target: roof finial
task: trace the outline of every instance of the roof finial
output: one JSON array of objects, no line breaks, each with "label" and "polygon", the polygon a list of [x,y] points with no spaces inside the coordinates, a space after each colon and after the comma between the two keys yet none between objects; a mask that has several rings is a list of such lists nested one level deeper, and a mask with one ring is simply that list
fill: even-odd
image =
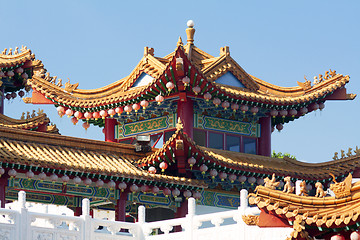
[{"label": "roof finial", "polygon": [[195,33],[194,24],[193,20],[189,20],[187,23],[188,28],[186,30],[187,38],[187,42],[192,45],[193,45],[194,41],[194,35]]},{"label": "roof finial", "polygon": [[179,35],[178,43],[177,41],[177,46],[182,46],[183,44],[182,39]]},{"label": "roof finial", "polygon": [[183,124],[180,117],[178,117],[178,121],[176,125],[176,129],[178,130],[182,130],[183,128]]}]

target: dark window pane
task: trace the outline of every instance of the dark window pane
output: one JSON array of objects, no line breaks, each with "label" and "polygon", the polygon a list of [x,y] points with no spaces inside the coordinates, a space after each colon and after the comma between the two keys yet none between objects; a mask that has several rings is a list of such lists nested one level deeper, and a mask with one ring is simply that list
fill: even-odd
[{"label": "dark window pane", "polygon": [[201,131],[196,129],[193,130],[193,135],[194,141],[195,141],[197,145],[202,146],[206,146],[206,133],[205,131]]},{"label": "dark window pane", "polygon": [[124,140],[119,140],[119,143],[131,144],[133,141],[133,139],[128,139]]},{"label": "dark window pane", "polygon": [[208,143],[208,147],[211,148],[219,149],[223,149],[223,144],[224,140],[223,138],[223,134],[216,133],[210,132],[209,131]]},{"label": "dark window pane", "polygon": [[244,153],[255,154],[256,154],[256,139],[254,138],[245,138],[244,136],[243,141],[243,145]]},{"label": "dark window pane", "polygon": [[238,137],[230,135],[226,135],[226,150],[237,152],[240,152],[240,137]]},{"label": "dark window pane", "polygon": [[164,143],[170,139],[171,136],[172,138],[172,135],[176,132],[174,131],[167,131],[169,132],[165,132],[164,139]]}]

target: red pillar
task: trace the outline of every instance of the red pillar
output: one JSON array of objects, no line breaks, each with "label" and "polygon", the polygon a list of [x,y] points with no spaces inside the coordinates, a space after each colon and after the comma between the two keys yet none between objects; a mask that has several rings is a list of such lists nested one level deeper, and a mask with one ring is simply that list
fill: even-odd
[{"label": "red pillar", "polygon": [[117,200],[115,207],[115,221],[125,221],[126,213],[126,204],[128,192],[124,191],[125,192],[120,192],[120,198],[118,199]]},{"label": "red pillar", "polygon": [[268,156],[270,157],[271,155],[271,117],[269,116],[265,117],[260,118],[259,122],[260,124],[260,137],[258,143],[258,153],[259,155]]},{"label": "red pillar", "polygon": [[106,118],[105,121],[105,141],[110,142],[116,142],[115,135],[115,125],[117,124],[117,120],[113,118]]},{"label": "red pillar", "polygon": [[183,130],[192,140],[193,138],[193,125],[194,127],[193,119],[194,115],[193,106],[193,101],[189,98],[185,96],[186,97],[181,97],[179,101],[178,102],[178,107],[177,112],[178,118],[180,118],[184,127]]},{"label": "red pillar", "polygon": [[1,89],[1,93],[2,93],[0,97],[0,113],[3,114],[4,114],[4,103],[5,93],[4,88],[6,87],[2,87]]},{"label": "red pillar", "polygon": [[6,199],[6,188],[8,184],[8,176],[9,175],[5,174],[0,178],[0,194],[1,208],[4,208],[5,207]]},{"label": "red pillar", "polygon": [[74,216],[81,216],[82,214],[82,207],[75,207],[74,212]]}]

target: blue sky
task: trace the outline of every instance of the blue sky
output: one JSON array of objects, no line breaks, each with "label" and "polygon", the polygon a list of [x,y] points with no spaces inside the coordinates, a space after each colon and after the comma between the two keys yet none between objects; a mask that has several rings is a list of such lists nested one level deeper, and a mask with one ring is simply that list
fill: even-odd
[{"label": "blue sky", "polygon": [[[195,23],[195,46],[217,57],[221,46],[230,46],[231,56],[249,73],[271,83],[283,86],[297,86],[296,81],[303,81],[304,74],[311,80],[315,75],[322,74],[330,68],[340,73],[351,77],[347,88],[349,93],[359,93],[360,23],[360,3],[356,1],[232,1],[225,2],[215,1],[41,1],[8,1],[0,0],[1,11],[0,20],[2,31],[0,42],[1,49],[24,45],[28,46],[43,63],[48,71],[64,80],[70,78],[72,83],[79,82],[79,88],[88,89],[102,87],[128,75],[141,58],[145,46],[154,47],[156,56],[164,56],[174,50],[179,36],[186,40],[185,30],[187,20],[193,19]],[[285,125],[283,131],[272,133],[272,149],[293,154],[300,160],[310,162],[330,161],[334,152],[351,147],[360,146],[358,120],[360,116],[359,99],[352,101],[327,101],[324,111],[311,113],[300,119]],[[54,107],[46,105],[42,106],[25,105],[18,98],[6,103],[5,114],[19,119],[22,112],[41,107],[59,128],[62,134],[97,139],[104,139],[100,129],[92,126],[86,133],[80,125],[74,127],[67,117],[59,118]]]}]

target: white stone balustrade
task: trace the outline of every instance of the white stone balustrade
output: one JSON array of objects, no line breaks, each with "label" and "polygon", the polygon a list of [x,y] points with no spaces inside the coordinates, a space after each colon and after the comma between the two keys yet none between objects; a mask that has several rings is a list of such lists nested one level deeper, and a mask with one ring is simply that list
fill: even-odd
[{"label": "white stone balustrade", "polygon": [[[180,240],[197,240],[208,239],[221,240],[225,239],[229,240],[242,239],[285,239],[291,232],[293,228],[260,228],[256,226],[249,226],[244,223],[242,219],[242,215],[255,214],[259,214],[259,209],[248,207],[247,202],[247,190],[242,190],[240,195],[241,205],[238,210],[234,210],[208,214],[195,215],[196,204],[195,199],[191,198],[188,201],[188,214],[183,218],[173,219],[147,223],[145,220],[145,207],[139,206],[138,217],[139,219],[137,223],[131,223],[94,219],[90,215],[90,203],[88,199],[84,199],[82,203],[83,212],[82,216],[78,217],[32,212],[25,207],[26,203],[25,192],[19,192],[19,209],[15,210],[5,209],[0,209],[0,240],[128,240],[132,239],[137,240],[160,240],[165,239],[169,240],[173,239]],[[182,231],[178,232],[173,231],[175,226],[181,226]]]}]

